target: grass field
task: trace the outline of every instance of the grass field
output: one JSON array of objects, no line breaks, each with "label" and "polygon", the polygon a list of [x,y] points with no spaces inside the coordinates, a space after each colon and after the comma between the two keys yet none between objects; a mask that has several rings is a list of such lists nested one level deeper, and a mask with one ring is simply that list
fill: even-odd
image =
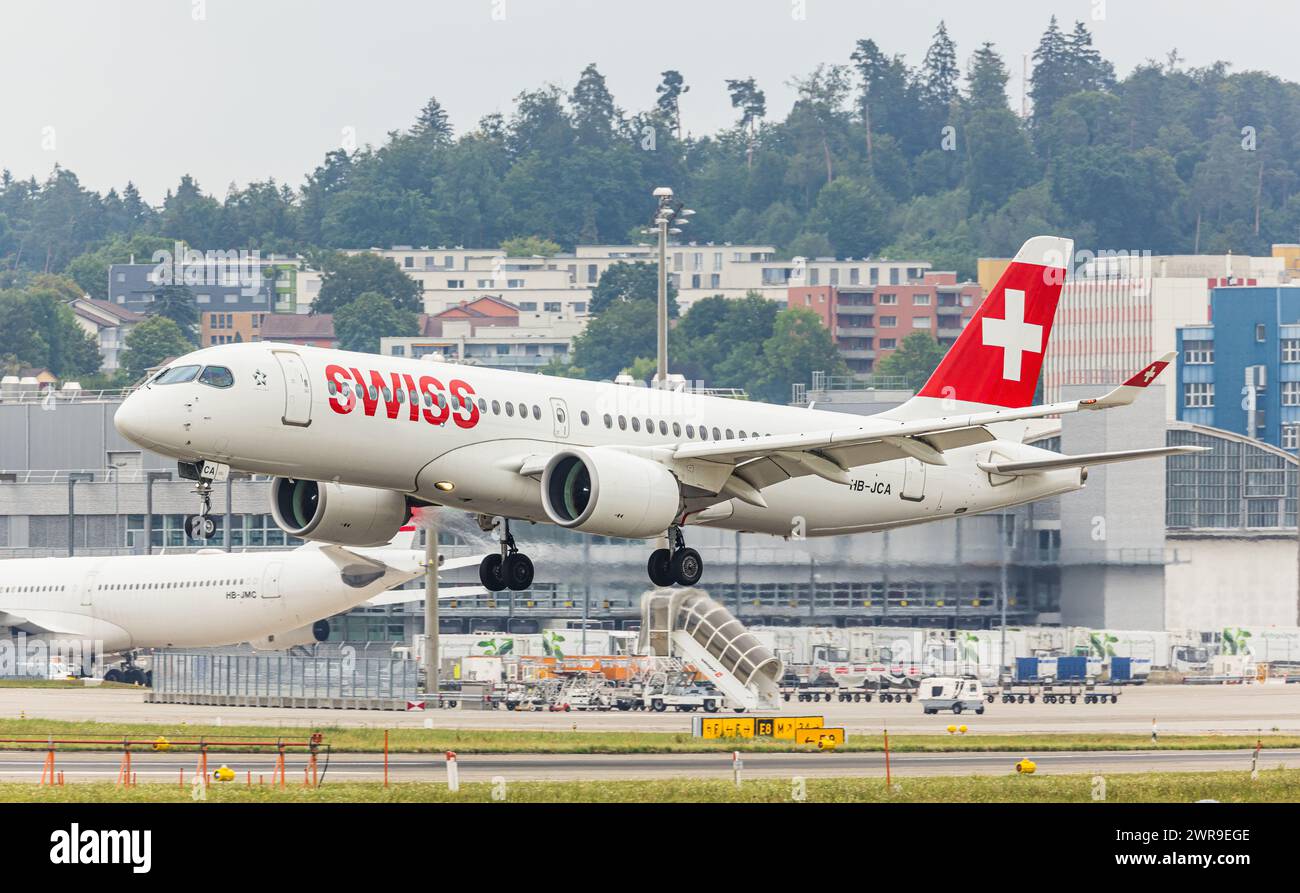
[{"label": "grass field", "polygon": [[[438,753],[449,750],[465,753],[701,753],[740,750],[746,752],[776,752],[815,748],[794,746],[790,741],[766,739],[698,739],[683,733],[659,732],[615,732],[400,728],[389,732],[389,750],[394,753]],[[898,752],[948,752],[1017,751],[1032,753],[1056,751],[1173,750],[1199,749],[1230,750],[1253,748],[1259,739],[1266,749],[1300,748],[1300,735],[1162,735],[1155,746],[1146,734],[1066,734],[890,735],[891,750]],[[148,739],[166,737],[169,741],[242,737],[266,740],[304,741],[310,734],[308,729],[255,726],[71,722],[36,719],[0,719],[0,739],[29,739],[94,737]],[[384,745],[384,729],[321,726],[324,741],[335,752],[382,752]],[[882,752],[883,736],[851,736],[841,751]],[[63,749],[78,749],[77,745],[66,745]]]},{"label": "grass field", "polygon": [[[744,781],[739,788],[724,780],[685,779],[641,781],[516,782],[497,788],[488,783],[465,783],[457,794],[449,793],[444,783],[396,783],[387,788],[377,782],[327,782],[315,790],[293,783],[282,790],[269,786],[248,786],[238,781],[208,786],[206,802],[490,802],[494,800],[528,803],[794,802],[801,796],[808,802],[913,802],[936,803],[1050,802],[1190,802],[1207,799],[1229,802],[1300,802],[1300,769],[1262,770],[1254,781],[1247,772],[1123,774],[1105,777],[1104,797],[1096,798],[1098,784],[1091,775],[937,777],[896,778],[892,789],[880,778],[753,779]],[[0,783],[0,802],[191,802],[198,793],[189,785],[144,784],[122,790],[109,783],[72,784],[54,788],[18,783]]]}]

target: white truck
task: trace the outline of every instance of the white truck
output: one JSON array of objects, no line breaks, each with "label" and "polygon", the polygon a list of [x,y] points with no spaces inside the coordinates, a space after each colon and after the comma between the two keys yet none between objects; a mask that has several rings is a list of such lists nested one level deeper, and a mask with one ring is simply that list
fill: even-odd
[{"label": "white truck", "polygon": [[971,711],[982,716],[984,712],[985,694],[979,680],[974,677],[944,677],[936,676],[923,679],[919,687],[919,696],[925,714],[929,715],[944,711],[960,714],[965,711]]}]

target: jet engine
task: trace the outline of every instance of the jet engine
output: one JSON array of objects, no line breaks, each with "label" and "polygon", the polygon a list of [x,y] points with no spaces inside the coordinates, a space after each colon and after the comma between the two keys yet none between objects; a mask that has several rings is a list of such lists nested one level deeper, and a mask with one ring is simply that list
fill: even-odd
[{"label": "jet engine", "polygon": [[675,476],[662,464],[617,450],[598,447],[587,449],[569,449],[556,453],[547,464],[541,480],[543,503],[547,515],[556,525],[601,535],[632,538],[649,538],[663,534],[679,514],[681,499],[680,486]]},{"label": "jet engine", "polygon": [[390,542],[411,515],[404,496],[394,491],[299,479],[277,478],[273,483],[271,494],[272,513],[277,525],[290,535],[306,539],[353,547],[379,546]]},{"label": "jet engine", "polygon": [[299,628],[279,633],[272,634],[253,640],[250,644],[257,650],[286,650],[293,647],[312,645],[327,640],[331,629],[328,620],[323,619]]}]

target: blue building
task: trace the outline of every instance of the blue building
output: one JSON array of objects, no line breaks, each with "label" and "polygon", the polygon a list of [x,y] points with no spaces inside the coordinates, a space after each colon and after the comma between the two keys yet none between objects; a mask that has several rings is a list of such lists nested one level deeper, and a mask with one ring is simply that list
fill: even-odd
[{"label": "blue building", "polygon": [[1211,291],[1211,324],[1178,328],[1177,416],[1180,420],[1235,432],[1295,452],[1300,446],[1300,286],[1274,287],[1219,287]]}]

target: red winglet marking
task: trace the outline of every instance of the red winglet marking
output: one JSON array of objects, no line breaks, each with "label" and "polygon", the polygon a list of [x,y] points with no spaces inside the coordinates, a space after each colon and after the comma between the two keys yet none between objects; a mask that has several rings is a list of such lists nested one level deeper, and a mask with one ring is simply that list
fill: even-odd
[{"label": "red winglet marking", "polygon": [[1168,363],[1163,361],[1155,361],[1140,371],[1127,381],[1125,382],[1125,386],[1132,386],[1146,388],[1154,379],[1160,375]]}]

